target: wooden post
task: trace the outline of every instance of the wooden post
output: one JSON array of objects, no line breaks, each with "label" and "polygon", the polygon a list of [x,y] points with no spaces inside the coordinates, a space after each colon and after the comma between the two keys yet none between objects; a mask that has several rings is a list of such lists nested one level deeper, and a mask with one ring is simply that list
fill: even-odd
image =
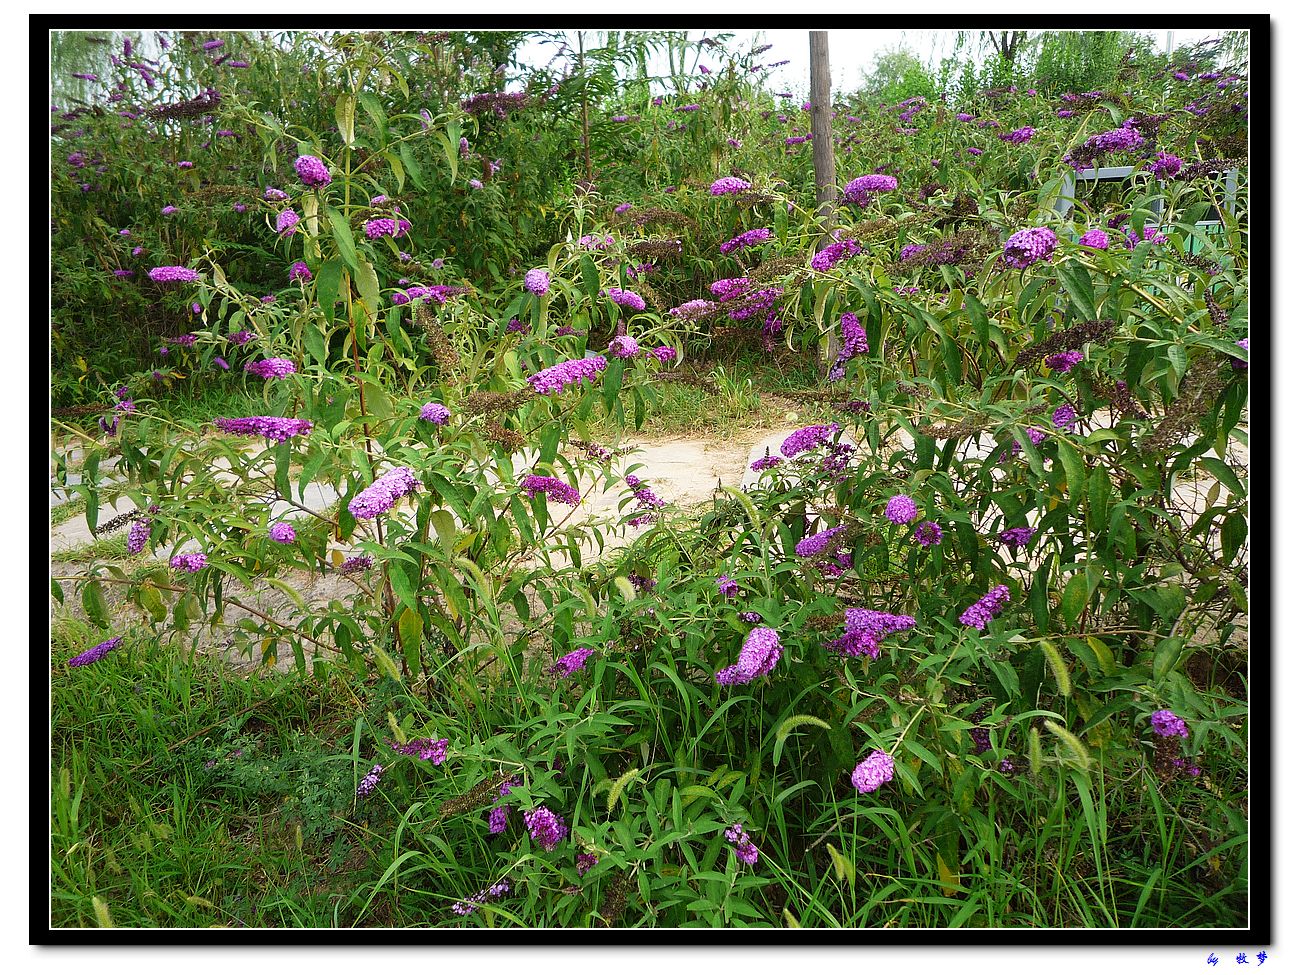
[{"label": "wooden post", "polygon": [[585,60],[584,37],[583,31],[578,31],[578,72],[582,82],[582,142],[585,174],[588,185],[592,180],[592,169],[590,156],[587,84],[585,73]]},{"label": "wooden post", "polygon": [[[823,248],[831,242],[836,192],[835,162],[831,137],[831,105],[828,33],[824,31],[809,31],[810,41],[812,129],[814,168],[817,187],[818,217],[822,232],[819,248]],[[828,336],[827,359],[832,360],[839,354],[840,338],[838,331],[833,330]]]}]

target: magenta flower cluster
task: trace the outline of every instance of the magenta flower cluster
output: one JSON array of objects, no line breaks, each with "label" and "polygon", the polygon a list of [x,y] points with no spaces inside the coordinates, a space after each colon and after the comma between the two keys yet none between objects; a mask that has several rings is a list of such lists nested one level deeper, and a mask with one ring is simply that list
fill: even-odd
[{"label": "magenta flower cluster", "polygon": [[417,490],[420,483],[411,467],[395,467],[379,477],[368,487],[357,494],[348,504],[348,509],[358,520],[372,518],[391,509],[399,499]]},{"label": "magenta flower cluster", "polygon": [[224,432],[236,435],[257,436],[278,442],[283,442],[295,436],[305,435],[311,432],[313,425],[311,421],[291,418],[259,416],[239,418],[217,418],[213,421],[215,426]]},{"label": "magenta flower cluster", "polygon": [[642,297],[633,292],[615,287],[611,287],[606,290],[608,297],[621,306],[629,308],[635,311],[645,311],[646,303]]},{"label": "magenta flower cluster", "polygon": [[894,765],[892,757],[886,752],[875,750],[869,756],[856,766],[851,775],[851,782],[860,793],[866,794],[874,791],[893,779]]},{"label": "magenta flower cluster", "polygon": [[290,266],[289,277],[290,283],[307,282],[312,279],[312,274],[307,264],[302,261],[296,261]]},{"label": "magenta flower cluster", "polygon": [[539,395],[560,392],[568,387],[588,380],[593,381],[604,371],[608,364],[603,355],[563,361],[540,371],[528,378],[528,382]]},{"label": "magenta flower cluster", "polygon": [[887,613],[863,608],[850,608],[845,611],[845,633],[829,643],[828,647],[832,652],[856,657],[865,655],[877,660],[880,653],[880,641],[891,634],[906,631],[915,627],[917,621],[911,616]]},{"label": "magenta flower cluster", "polygon": [[780,658],[783,650],[776,631],[767,627],[755,627],[746,637],[736,664],[731,665],[718,672],[715,676],[716,682],[721,685],[729,685],[749,683],[757,677],[765,675],[771,672]]},{"label": "magenta flower cluster", "polygon": [[669,310],[668,315],[685,320],[692,320],[712,312],[716,307],[715,303],[706,299],[693,299]]},{"label": "magenta flower cluster", "polygon": [[918,509],[915,501],[907,495],[899,494],[890,498],[886,504],[885,515],[888,520],[898,525],[908,525],[917,517]]},{"label": "magenta flower cluster", "polygon": [[587,658],[595,652],[593,649],[581,647],[557,659],[548,669],[548,673],[564,678],[570,676],[577,671],[584,668]]},{"label": "magenta flower cluster", "polygon": [[1058,242],[1055,233],[1048,227],[1033,227],[1012,234],[1007,241],[1004,250],[1003,260],[1013,267],[1023,269],[1038,261],[1045,260],[1051,256]]},{"label": "magenta flower cluster", "polygon": [[782,454],[787,458],[791,458],[810,449],[826,444],[832,436],[838,432],[840,428],[837,423],[810,425],[800,429],[789,435],[783,442],[780,449]]},{"label": "magenta flower cluster", "polygon": [[1109,245],[1109,237],[1107,233],[1104,229],[1097,228],[1084,233],[1080,238],[1079,245],[1095,249],[1104,250],[1108,249]]},{"label": "magenta flower cluster", "polygon": [[245,365],[245,371],[263,379],[273,379],[283,378],[296,372],[296,366],[291,360],[283,358],[269,358],[264,360],[250,362]]},{"label": "magenta flower cluster", "polygon": [[448,423],[451,415],[450,411],[445,405],[435,402],[431,402],[423,405],[419,414],[419,418],[440,426]]},{"label": "magenta flower cluster", "polygon": [[1010,593],[1007,586],[1001,584],[994,587],[974,604],[963,611],[959,619],[963,625],[970,626],[980,631],[984,630],[993,617],[999,614],[1010,601]]},{"label": "magenta flower cluster", "polygon": [[300,220],[299,216],[294,210],[290,209],[279,212],[276,222],[276,231],[281,236],[287,236],[292,234]]},{"label": "magenta flower cluster", "polygon": [[1150,718],[1153,731],[1158,735],[1165,737],[1179,736],[1185,738],[1189,737],[1189,733],[1184,721],[1170,710],[1160,710],[1153,713]]},{"label": "magenta flower cluster", "polygon": [[128,530],[127,548],[128,554],[134,555],[140,553],[144,548],[150,536],[152,519],[142,518],[133,521]]},{"label": "magenta flower cluster", "polygon": [[855,178],[844,187],[844,196],[848,200],[859,205],[866,205],[871,201],[875,194],[892,191],[898,189],[898,181],[896,177],[883,174],[869,174]]},{"label": "magenta flower cluster", "polygon": [[108,652],[116,648],[121,643],[123,638],[119,636],[111,638],[79,654],[68,661],[68,666],[73,667],[85,666],[96,662],[103,658]]},{"label": "magenta flower cluster", "polygon": [[360,782],[356,790],[356,798],[364,798],[370,795],[377,786],[384,769],[382,765],[376,763],[367,774]]},{"label": "magenta flower cluster", "polygon": [[413,739],[404,745],[390,742],[390,746],[396,753],[428,761],[435,766],[441,764],[446,758],[449,740],[445,738],[436,740],[427,737]]},{"label": "magenta flower cluster", "polygon": [[710,284],[710,291],[718,301],[725,302],[730,301],[746,293],[752,286],[752,282],[746,277],[721,279]]},{"label": "magenta flower cluster", "polygon": [[672,346],[659,346],[647,351],[647,356],[651,356],[666,364],[675,360],[677,356],[677,351]]},{"label": "magenta flower cluster", "polygon": [[546,294],[550,286],[550,277],[548,269],[536,268],[525,273],[524,280],[524,286],[529,292],[539,296]]},{"label": "magenta flower cluster", "polygon": [[[473,913],[489,899],[499,899],[510,892],[510,886],[508,882],[502,881],[480,891],[469,898],[453,904],[451,909],[456,915],[467,916]],[[498,109],[501,114],[505,113]]]},{"label": "magenta flower cluster", "polygon": [[725,255],[737,250],[759,245],[773,238],[773,232],[768,228],[759,228],[747,231],[727,241],[720,245],[720,253]]},{"label": "magenta flower cluster", "polygon": [[171,558],[170,563],[171,568],[185,571],[191,573],[197,573],[207,565],[207,556],[203,553],[191,553],[177,555]]},{"label": "magenta flower cluster", "polygon": [[750,469],[756,472],[759,472],[779,466],[783,463],[783,458],[769,454],[755,461],[750,465]]},{"label": "magenta flower cluster", "polygon": [[636,340],[629,336],[621,335],[616,337],[609,343],[608,350],[614,358],[628,359],[637,355],[639,351],[639,346]]},{"label": "magenta flower cluster", "polygon": [[1018,527],[1003,530],[999,534],[999,540],[1006,544],[1013,550],[1017,547],[1027,546],[1036,530],[1028,527]]},{"label": "magenta flower cluster", "polygon": [[1183,160],[1176,155],[1162,151],[1145,167],[1159,179],[1167,179],[1172,177],[1183,167]]},{"label": "magenta flower cluster", "polygon": [[296,538],[296,533],[294,528],[289,522],[276,522],[269,527],[268,535],[271,540],[280,544],[289,544],[294,542]]},{"label": "magenta flower cluster", "polygon": [[533,811],[524,813],[525,824],[533,840],[539,843],[544,850],[549,851],[554,849],[567,837],[568,829],[562,818],[557,816],[544,805]]},{"label": "magenta flower cluster", "polygon": [[650,488],[641,486],[645,483],[633,474],[628,474],[625,478],[625,482],[633,491],[633,496],[638,502],[636,510],[641,513],[627,523],[632,526],[637,526],[648,523],[653,520],[653,512],[665,506],[666,502],[659,498]]},{"label": "magenta flower cluster", "polygon": [[150,279],[159,283],[190,283],[198,280],[199,272],[182,266],[163,266],[152,268],[148,273]]},{"label": "magenta flower cluster", "polygon": [[555,477],[530,474],[523,478],[520,486],[524,494],[531,499],[540,493],[556,502],[575,506],[580,503],[581,497],[577,489],[565,482]]},{"label": "magenta flower cluster", "polygon": [[941,541],[943,536],[942,528],[935,521],[925,521],[916,526],[913,536],[914,540],[923,547],[929,547]]},{"label": "magenta flower cluster", "polygon": [[827,529],[801,539],[796,545],[795,554],[802,558],[810,558],[821,554],[844,530],[844,526],[840,525]]},{"label": "magenta flower cluster", "polygon": [[1082,361],[1084,357],[1082,352],[1078,350],[1068,350],[1051,354],[1044,358],[1044,363],[1049,369],[1059,372],[1068,372],[1076,365]]},{"label": "magenta flower cluster", "polygon": [[716,578],[716,584],[719,592],[723,597],[730,598],[739,595],[740,589],[738,583],[726,575],[722,575]]},{"label": "magenta flower cluster", "polygon": [[710,194],[714,196],[737,194],[748,190],[752,187],[748,181],[732,176],[727,176],[714,181],[710,187]]},{"label": "magenta flower cluster", "polygon": [[749,835],[740,824],[734,824],[726,830],[724,834],[727,842],[733,845],[733,852],[738,860],[748,865],[752,865],[757,862],[759,855],[759,850],[751,841]]},{"label": "magenta flower cluster", "polygon": [[831,244],[816,253],[811,260],[811,268],[818,271],[826,271],[848,257],[861,253],[861,248],[857,241],[852,239],[845,239]]},{"label": "magenta flower cluster", "polygon": [[1073,408],[1070,404],[1065,404],[1055,410],[1051,415],[1051,420],[1054,426],[1060,429],[1073,429],[1077,422],[1077,416]]},{"label": "magenta flower cluster", "polygon": [[331,176],[328,169],[320,159],[311,155],[301,155],[294,161],[294,168],[304,186],[311,188],[316,188],[328,185],[331,181]]}]

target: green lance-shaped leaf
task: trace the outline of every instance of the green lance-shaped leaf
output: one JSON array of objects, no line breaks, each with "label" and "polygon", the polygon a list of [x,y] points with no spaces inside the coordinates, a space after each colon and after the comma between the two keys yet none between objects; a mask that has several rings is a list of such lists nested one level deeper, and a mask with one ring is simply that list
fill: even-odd
[{"label": "green lance-shaped leaf", "polygon": [[336,100],[335,109],[335,116],[341,139],[345,146],[352,146],[355,138],[355,125],[356,97],[350,94],[339,94]]},{"label": "green lance-shaped leaf", "polygon": [[358,264],[352,231],[344,215],[334,207],[327,207],[332,233],[342,259],[354,272],[358,270]]},{"label": "green lance-shaped leaf", "polygon": [[1061,598],[1061,611],[1063,619],[1067,626],[1073,626],[1080,617],[1087,603],[1089,592],[1089,588],[1086,573],[1080,571],[1071,576],[1064,588]]},{"label": "green lance-shaped leaf", "polygon": [[1045,719],[1043,723],[1044,727],[1057,737],[1066,747],[1066,751],[1072,764],[1085,771],[1089,768],[1092,759],[1086,745],[1078,738],[1063,727],[1050,719]]},{"label": "green lance-shaped leaf", "polygon": [[799,714],[791,717],[782,723],[776,734],[776,739],[773,751],[773,763],[775,767],[779,763],[786,739],[798,728],[803,726],[814,725],[828,731],[830,730],[830,725],[823,720],[814,716],[805,714]]},{"label": "green lance-shaped leaf", "polygon": [[1068,667],[1059,650],[1051,640],[1040,640],[1040,646],[1055,679],[1058,692],[1062,697],[1070,697],[1072,688]]},{"label": "green lance-shaped leaf", "polygon": [[430,514],[430,522],[434,528],[440,545],[446,555],[451,556],[454,551],[458,535],[453,514],[445,509],[437,509]]},{"label": "green lance-shaped leaf", "polygon": [[109,613],[107,603],[102,586],[98,581],[91,581],[85,585],[82,591],[82,605],[89,619],[101,628],[109,626]]},{"label": "green lance-shaped leaf", "polygon": [[423,633],[423,621],[418,613],[408,607],[403,609],[398,621],[398,635],[409,665],[413,659],[418,662]]},{"label": "green lance-shaped leaf", "polygon": [[375,268],[368,262],[361,259],[356,276],[356,282],[359,294],[363,305],[369,314],[372,321],[378,317],[380,296],[379,284]]}]

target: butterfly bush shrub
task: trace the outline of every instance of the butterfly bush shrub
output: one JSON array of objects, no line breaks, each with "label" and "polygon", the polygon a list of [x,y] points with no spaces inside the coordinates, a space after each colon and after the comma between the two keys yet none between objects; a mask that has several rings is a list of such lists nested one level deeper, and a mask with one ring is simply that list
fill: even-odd
[{"label": "butterfly bush shrub", "polygon": [[[1048,884],[1055,864],[1012,832],[1065,843],[1076,825],[1063,812],[1114,800],[1175,803],[1222,843],[1233,829],[1244,705],[1205,686],[1206,658],[1239,661],[1247,601],[1248,168],[1237,158],[1238,203],[1225,205],[1234,98],[1205,82],[1206,117],[1176,79],[1093,98],[963,86],[961,98],[839,103],[834,127],[841,178],[831,228],[821,225],[809,161],[809,111],[748,81],[760,54],[699,45],[701,72],[664,97],[599,96],[600,69],[511,93],[485,83],[436,114],[413,105],[413,50],[352,34],[294,84],[307,123],[291,125],[235,91],[218,116],[276,160],[274,174],[243,172],[247,242],[192,231],[159,241],[122,284],[188,318],[166,334],[170,372],[228,369],[260,397],[256,415],[178,421],[151,396],[154,369],[117,377],[79,488],[91,511],[120,496],[135,506],[127,548],[156,562],[92,561],[81,580],[83,605],[99,608],[104,586],[119,585],[158,633],[229,622],[236,649],[256,658],[290,653],[304,671],[351,670],[367,701],[352,807],[381,824],[399,899],[441,924],[872,924],[898,877],[940,889],[930,921],[969,923],[968,897]],[[679,511],[656,475],[593,434],[593,417],[637,429],[679,363],[730,340],[764,352],[821,350],[824,382],[790,396],[803,424],[701,508]],[[1105,203],[1082,188],[1068,213],[1055,206],[1081,148],[1132,161],[1135,175]],[[563,160],[563,179],[529,171],[528,160],[582,131],[601,178],[588,181],[580,153]],[[300,604],[290,571],[337,577],[339,596]],[[455,257],[432,256],[432,226],[464,227]],[[121,217],[100,226],[96,246],[117,257],[125,245]],[[1116,876],[1140,893],[1149,865],[1113,859]],[[248,588],[283,590],[284,611],[257,609]],[[124,485],[99,477],[110,444],[121,451]],[[605,489],[621,493],[615,510],[596,518],[589,499]],[[275,264],[273,292],[248,270]],[[1120,916],[1137,916],[1142,905],[1121,893]]]}]

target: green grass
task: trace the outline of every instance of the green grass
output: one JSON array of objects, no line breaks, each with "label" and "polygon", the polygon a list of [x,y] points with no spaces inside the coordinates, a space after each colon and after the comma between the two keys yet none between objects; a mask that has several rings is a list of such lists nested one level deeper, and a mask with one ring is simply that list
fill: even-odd
[{"label": "green grass", "polygon": [[329,926],[348,923],[357,870],[370,858],[358,841],[362,831],[334,811],[348,806],[355,786],[350,763],[338,761],[350,745],[354,698],[337,684],[276,675],[237,679],[213,661],[131,636],[102,660],[85,668],[68,669],[62,661],[104,638],[77,621],[61,620],[52,641],[52,921],[54,927],[97,926],[94,898],[102,900],[115,926]]},{"label": "green grass", "polygon": [[[790,414],[798,409],[800,417],[805,411],[795,402],[778,398],[781,394],[812,387],[818,383],[819,369],[810,357],[776,353],[771,357],[747,350],[742,355],[689,361],[672,375],[682,377],[656,383],[653,393],[656,401],[647,410],[640,436],[704,436],[726,439],[792,422]],[[593,436],[610,439],[621,432],[618,422],[604,417],[593,422]],[[625,392],[620,399],[630,424],[633,407],[632,398]]]},{"label": "green grass", "polygon": [[50,508],[50,526],[60,525],[85,512],[87,507],[85,496],[77,496]]}]

